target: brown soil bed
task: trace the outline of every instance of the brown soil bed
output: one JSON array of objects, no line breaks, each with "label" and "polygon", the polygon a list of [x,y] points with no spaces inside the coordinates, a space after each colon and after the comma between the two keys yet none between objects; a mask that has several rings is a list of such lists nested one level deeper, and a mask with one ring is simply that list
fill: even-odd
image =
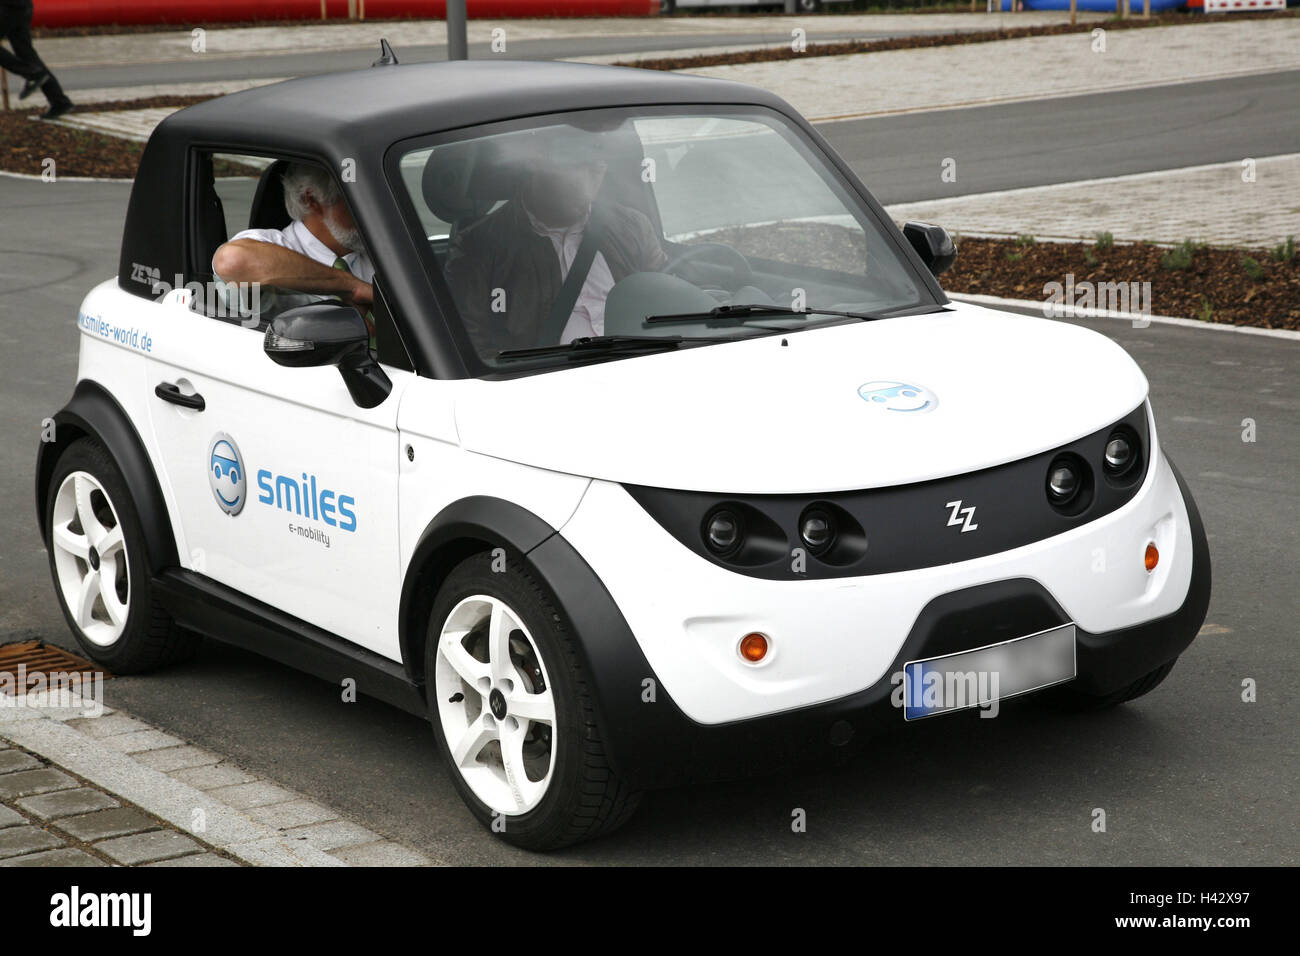
[{"label": "brown soil bed", "polygon": [[[134,177],[142,149],[142,144],[116,137],[34,120],[45,108],[43,101],[40,107],[0,112],[0,170],[41,176],[45,169],[44,159],[54,159],[56,175],[130,179]],[[164,96],[119,103],[76,103],[76,111],[93,112],[173,106],[184,107],[209,98],[205,96]]]},{"label": "brown soil bed", "polygon": [[[794,52],[788,45],[724,53],[621,61],[615,65],[667,71],[695,69],[712,66],[741,64],[908,49],[960,45],[1030,37],[1090,32],[1102,24],[1106,30],[1137,29],[1156,26],[1194,25],[1221,21],[1214,17],[1208,18],[1197,11],[1193,13],[1171,13],[1144,19],[1139,16],[1122,20],[1112,19],[1100,24],[1094,20],[1073,25],[1069,23],[971,32],[962,32],[831,43],[809,44],[803,52]],[[1288,10],[1233,14],[1234,22],[1249,19],[1268,19],[1298,16],[1300,12]]]},{"label": "brown soil bed", "polygon": [[[1050,282],[1064,285],[1071,274],[1075,288],[1074,304],[1082,305],[1080,283],[1150,283],[1150,310],[1151,314],[1195,318],[1220,323],[1300,330],[1300,254],[1286,262],[1278,261],[1268,249],[1245,250],[1196,247],[1186,268],[1168,268],[1161,262],[1178,251],[1149,244],[1116,244],[1106,251],[1090,243],[1029,243],[1024,240],[966,238],[961,238],[955,266],[940,279],[948,292],[978,294],[1037,301],[1049,299],[1055,290],[1045,288]],[[1247,256],[1257,264],[1242,263]]]}]

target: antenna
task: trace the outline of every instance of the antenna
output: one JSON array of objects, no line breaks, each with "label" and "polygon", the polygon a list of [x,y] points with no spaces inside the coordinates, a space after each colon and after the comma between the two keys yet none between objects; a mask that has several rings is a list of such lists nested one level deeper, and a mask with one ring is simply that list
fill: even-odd
[{"label": "antenna", "polygon": [[398,65],[398,61],[392,48],[387,39],[381,38],[380,42],[381,46],[381,57],[372,63],[372,67],[389,66]]}]

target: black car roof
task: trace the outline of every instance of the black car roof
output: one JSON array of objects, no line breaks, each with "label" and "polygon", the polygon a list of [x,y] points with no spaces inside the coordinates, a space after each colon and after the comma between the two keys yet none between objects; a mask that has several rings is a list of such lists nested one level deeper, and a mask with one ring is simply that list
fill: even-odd
[{"label": "black car roof", "polygon": [[624,105],[710,103],[784,105],[778,97],[757,88],[728,81],[648,70],[573,63],[494,60],[470,60],[380,67],[294,79],[213,99],[172,115],[160,129],[165,133],[247,138],[251,132],[264,145],[296,150],[306,142],[328,142],[347,156],[408,137],[535,114]]}]

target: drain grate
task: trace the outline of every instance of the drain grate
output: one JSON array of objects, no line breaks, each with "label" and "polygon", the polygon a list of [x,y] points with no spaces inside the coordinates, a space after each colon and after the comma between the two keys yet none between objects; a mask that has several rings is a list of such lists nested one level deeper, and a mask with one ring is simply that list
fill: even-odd
[{"label": "drain grate", "polygon": [[58,647],[37,640],[20,642],[0,646],[0,689],[7,693],[24,693],[34,685],[40,687],[48,686],[53,675],[68,674],[101,674],[103,679],[110,679],[112,675],[94,663],[72,654]]}]

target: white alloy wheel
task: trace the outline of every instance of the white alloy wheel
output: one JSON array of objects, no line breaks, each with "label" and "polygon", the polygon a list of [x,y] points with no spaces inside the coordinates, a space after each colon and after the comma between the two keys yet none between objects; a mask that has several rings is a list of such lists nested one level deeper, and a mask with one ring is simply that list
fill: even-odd
[{"label": "white alloy wheel", "polygon": [[546,794],[556,768],[556,708],[548,674],[537,645],[518,615],[500,598],[479,594],[465,598],[454,607],[442,625],[437,647],[434,680],[438,717],[455,769],[475,795],[494,812],[512,816],[526,813],[537,806]]},{"label": "white alloy wheel", "polygon": [[117,511],[101,483],[85,470],[67,474],[60,485],[53,504],[51,542],[58,585],[72,618],[86,640],[99,647],[110,647],[121,637],[129,615],[131,594],[127,552]]}]

